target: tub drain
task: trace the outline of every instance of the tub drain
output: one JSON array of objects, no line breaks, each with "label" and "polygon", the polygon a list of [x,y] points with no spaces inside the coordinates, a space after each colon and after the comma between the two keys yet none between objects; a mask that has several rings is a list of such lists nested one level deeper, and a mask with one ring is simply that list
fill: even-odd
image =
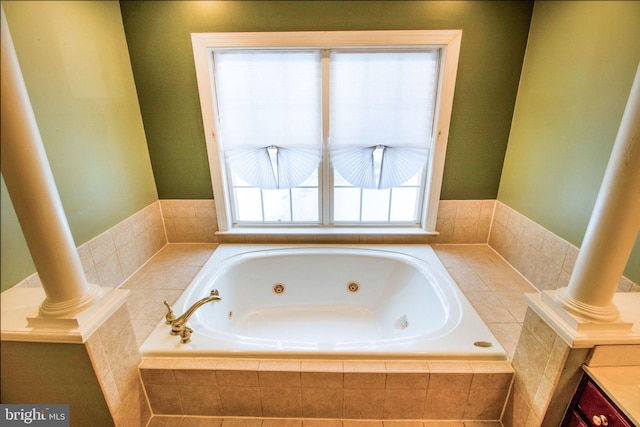
[{"label": "tub drain", "polygon": [[347,287],[348,291],[352,293],[356,293],[359,291],[360,285],[357,281],[351,281],[347,283]]},{"label": "tub drain", "polygon": [[279,295],[285,292],[285,287],[283,283],[277,283],[273,285],[272,290],[275,294]]},{"label": "tub drain", "polygon": [[474,346],[484,348],[489,348],[493,346],[494,345],[490,342],[484,341],[476,341],[475,343],[474,341]]}]

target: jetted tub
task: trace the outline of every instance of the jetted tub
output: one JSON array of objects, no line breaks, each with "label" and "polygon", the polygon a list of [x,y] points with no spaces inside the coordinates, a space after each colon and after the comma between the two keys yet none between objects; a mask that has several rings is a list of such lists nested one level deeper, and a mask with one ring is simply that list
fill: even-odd
[{"label": "jetted tub", "polygon": [[144,357],[218,357],[379,358],[507,360],[506,353],[456,285],[429,245],[249,245],[221,244],[172,308],[177,317],[216,288],[222,300],[202,305],[191,317],[188,324],[194,331],[188,344],[180,344],[180,338],[169,334],[170,326],[161,321],[139,350]]}]

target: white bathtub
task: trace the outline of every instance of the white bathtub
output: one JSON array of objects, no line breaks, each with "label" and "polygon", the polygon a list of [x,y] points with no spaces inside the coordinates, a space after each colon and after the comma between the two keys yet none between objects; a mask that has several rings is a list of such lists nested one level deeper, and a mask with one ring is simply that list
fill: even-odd
[{"label": "white bathtub", "polygon": [[429,245],[243,245],[221,244],[172,308],[178,317],[195,302],[217,289],[222,300],[205,304],[187,322],[194,331],[189,344],[181,344],[179,337],[169,335],[170,327],[162,321],[141,346],[141,355],[151,357],[213,357],[386,358],[493,360],[507,360],[506,353],[458,288]]}]

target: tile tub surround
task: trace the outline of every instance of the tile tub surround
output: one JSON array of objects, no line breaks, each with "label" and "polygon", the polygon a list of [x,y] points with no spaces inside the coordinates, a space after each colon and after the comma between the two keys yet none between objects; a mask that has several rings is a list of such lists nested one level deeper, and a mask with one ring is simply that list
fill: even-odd
[{"label": "tile tub surround", "polygon": [[[503,203],[497,200],[488,243],[495,250],[536,287],[540,291],[556,289],[567,286],[576,261],[579,249],[565,240],[554,234]],[[640,286],[623,276],[618,285],[618,292],[640,292]]]},{"label": "tile tub surround", "polygon": [[[346,362],[332,361],[315,372],[301,361],[293,361],[294,371],[270,371],[266,361],[248,361],[240,370],[217,360],[201,361],[206,365],[183,367],[187,361],[179,360],[168,368],[156,359],[143,362],[145,383],[169,381],[173,386],[148,384],[147,392],[155,416],[163,415],[158,410],[176,411],[173,415],[177,417],[187,413],[197,416],[193,411],[221,411],[225,407],[235,415],[239,411],[247,411],[255,417],[276,417],[284,412],[294,419],[313,414],[312,418],[332,418],[339,415],[359,416],[357,411],[373,411],[379,420],[396,413],[434,417],[439,414],[425,413],[425,408],[434,408],[445,402],[451,405],[449,416],[472,416],[487,420],[498,420],[508,391],[504,384],[481,392],[482,383],[491,382],[489,373],[480,371],[463,361],[463,368],[454,368],[455,364],[438,365],[434,362],[417,362],[423,372],[404,372],[397,366],[382,362],[376,365],[366,364],[364,371]],[[533,291],[532,287],[486,244],[472,245],[434,245],[434,250],[465,294],[473,296],[472,303],[510,355],[514,353],[526,311],[523,293]],[[128,305],[139,344],[164,316],[164,307],[158,294],[173,304],[190,280],[190,274],[195,274],[215,248],[215,244],[169,244],[122,286],[132,292]],[[197,397],[198,404],[185,411],[181,400],[167,398],[166,392],[170,389]],[[201,371],[195,384],[187,386],[183,380],[186,371]],[[443,380],[450,387],[435,387],[445,378],[443,369],[459,369],[453,375],[456,381]],[[281,406],[273,397],[280,394],[291,397],[294,406]],[[509,363],[502,362],[500,376],[513,375]],[[378,405],[356,407],[355,403],[364,398]],[[230,383],[226,371],[236,371],[237,382]],[[207,394],[204,389],[215,383],[217,393]],[[393,395],[401,395],[399,399],[386,398]],[[328,395],[333,399],[319,398]]]},{"label": "tile tub surround", "polygon": [[496,420],[500,418],[513,376],[513,370],[509,362],[401,361],[274,360],[240,359],[143,358],[140,372],[154,414],[300,418],[450,420]]},{"label": "tile tub surround", "polygon": [[[89,282],[104,287],[118,287],[167,244],[167,240],[159,202],[154,202],[96,237],[78,247],[78,251],[83,268]],[[19,287],[42,287],[37,272],[15,285]]]},{"label": "tile tub surround", "polygon": [[572,349],[532,310],[528,308],[520,337],[513,360],[513,367],[515,371],[514,384],[501,421],[505,427],[534,426],[559,426],[582,375],[582,364],[587,361],[592,349]]},{"label": "tile tub surround", "polygon": [[501,422],[476,422],[446,421],[368,420],[340,420],[330,419],[254,418],[214,417],[169,416],[155,415],[147,427],[502,427]]},{"label": "tile tub surround", "polygon": [[159,200],[166,228],[168,242],[173,243],[396,243],[400,244],[409,243],[487,243],[496,200],[440,200],[438,210],[438,218],[436,228],[440,234],[436,236],[425,235],[377,234],[320,235],[316,234],[285,235],[263,234],[239,235],[215,235],[218,227],[215,204],[212,199],[204,200]]},{"label": "tile tub surround", "polygon": [[138,368],[141,360],[135,336],[126,305],[123,305],[105,322],[89,338],[85,344],[93,367],[115,425],[119,426],[144,427],[148,422],[151,416],[151,410],[138,373]]}]

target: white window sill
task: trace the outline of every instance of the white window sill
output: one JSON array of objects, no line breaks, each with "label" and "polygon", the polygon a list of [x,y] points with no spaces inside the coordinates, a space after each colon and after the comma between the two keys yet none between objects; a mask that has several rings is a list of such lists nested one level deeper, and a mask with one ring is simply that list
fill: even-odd
[{"label": "white window sill", "polygon": [[301,227],[237,227],[233,229],[224,231],[215,231],[216,235],[293,235],[382,235],[420,235],[424,236],[435,235],[439,235],[438,231],[428,231],[420,228],[408,227],[311,227],[307,228]]}]

